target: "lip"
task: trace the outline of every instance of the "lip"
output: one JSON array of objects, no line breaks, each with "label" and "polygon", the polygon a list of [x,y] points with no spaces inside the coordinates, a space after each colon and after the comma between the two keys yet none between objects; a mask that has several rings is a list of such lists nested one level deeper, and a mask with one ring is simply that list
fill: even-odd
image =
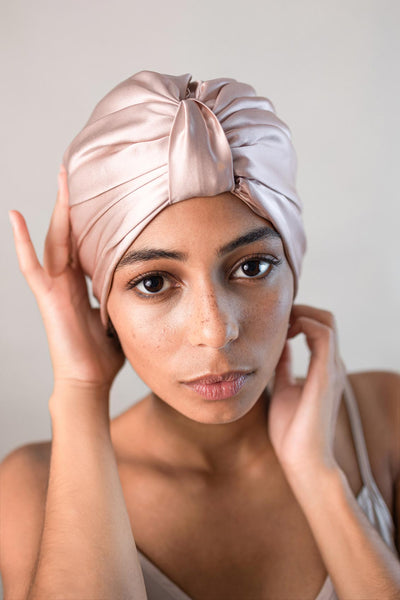
[{"label": "lip", "polygon": [[204,383],[204,379],[196,380],[192,382],[183,382],[187,387],[204,398],[210,400],[220,400],[232,397],[238,393],[245,384],[253,372],[240,372],[232,373],[216,376],[209,375],[205,378],[214,379],[218,377],[219,381],[212,383]]},{"label": "lip", "polygon": [[240,376],[251,374],[249,370],[238,370],[234,371],[231,371],[220,374],[215,374],[209,373],[194,379],[181,382],[190,385],[194,384],[198,384],[205,385],[217,383],[224,381],[232,381],[236,379]]}]

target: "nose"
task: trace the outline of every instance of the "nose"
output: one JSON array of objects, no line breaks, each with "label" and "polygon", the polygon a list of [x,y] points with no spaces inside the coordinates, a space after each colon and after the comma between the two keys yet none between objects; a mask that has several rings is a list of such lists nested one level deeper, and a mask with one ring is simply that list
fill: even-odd
[{"label": "nose", "polygon": [[232,300],[222,293],[210,285],[207,285],[202,290],[198,289],[195,293],[188,315],[188,339],[191,345],[196,346],[208,346],[217,349],[223,348],[229,343],[237,338],[239,334],[239,315],[237,314],[238,308]]}]

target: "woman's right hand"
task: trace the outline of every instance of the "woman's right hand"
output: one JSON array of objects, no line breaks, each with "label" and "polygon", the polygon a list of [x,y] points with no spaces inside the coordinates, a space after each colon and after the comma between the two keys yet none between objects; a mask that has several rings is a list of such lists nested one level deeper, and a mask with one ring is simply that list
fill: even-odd
[{"label": "woman's right hand", "polygon": [[35,296],[43,319],[48,340],[54,375],[54,385],[72,384],[92,388],[109,389],[115,377],[125,362],[125,356],[114,340],[108,337],[100,318],[100,310],[91,306],[85,277],[76,254],[72,255],[73,249],[71,241],[69,212],[67,174],[62,165],[59,175],[59,188],[45,243],[43,266],[39,262],[34,249],[24,217],[17,210],[10,211],[10,217],[12,221],[14,238],[20,269]]}]

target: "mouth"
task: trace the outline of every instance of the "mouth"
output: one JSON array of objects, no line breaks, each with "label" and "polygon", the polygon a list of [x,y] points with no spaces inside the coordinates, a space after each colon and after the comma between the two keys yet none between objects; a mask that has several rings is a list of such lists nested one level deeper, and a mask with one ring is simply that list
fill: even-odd
[{"label": "mouth", "polygon": [[245,370],[238,370],[234,371],[231,371],[220,374],[215,374],[209,373],[193,379],[181,382],[190,385],[195,384],[201,384],[205,385],[217,383],[225,381],[233,381],[239,377],[245,375],[249,375],[253,371]]},{"label": "mouth", "polygon": [[243,387],[250,377],[255,371],[232,371],[231,372],[217,375],[208,374],[195,380],[183,382],[182,383],[196,393],[206,399],[213,400],[219,400],[231,397],[237,394]]}]

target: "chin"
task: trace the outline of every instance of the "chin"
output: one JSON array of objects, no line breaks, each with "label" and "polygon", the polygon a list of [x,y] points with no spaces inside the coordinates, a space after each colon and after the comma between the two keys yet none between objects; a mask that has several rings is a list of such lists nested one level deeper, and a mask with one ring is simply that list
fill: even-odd
[{"label": "chin", "polygon": [[[189,390],[190,398],[185,398],[175,409],[187,418],[199,423],[208,424],[225,424],[234,422],[245,416],[255,405],[265,389],[265,385],[260,391],[256,390],[252,392],[248,390],[239,392],[231,397],[219,399],[207,399]],[[194,395],[198,397],[193,398]]]}]

